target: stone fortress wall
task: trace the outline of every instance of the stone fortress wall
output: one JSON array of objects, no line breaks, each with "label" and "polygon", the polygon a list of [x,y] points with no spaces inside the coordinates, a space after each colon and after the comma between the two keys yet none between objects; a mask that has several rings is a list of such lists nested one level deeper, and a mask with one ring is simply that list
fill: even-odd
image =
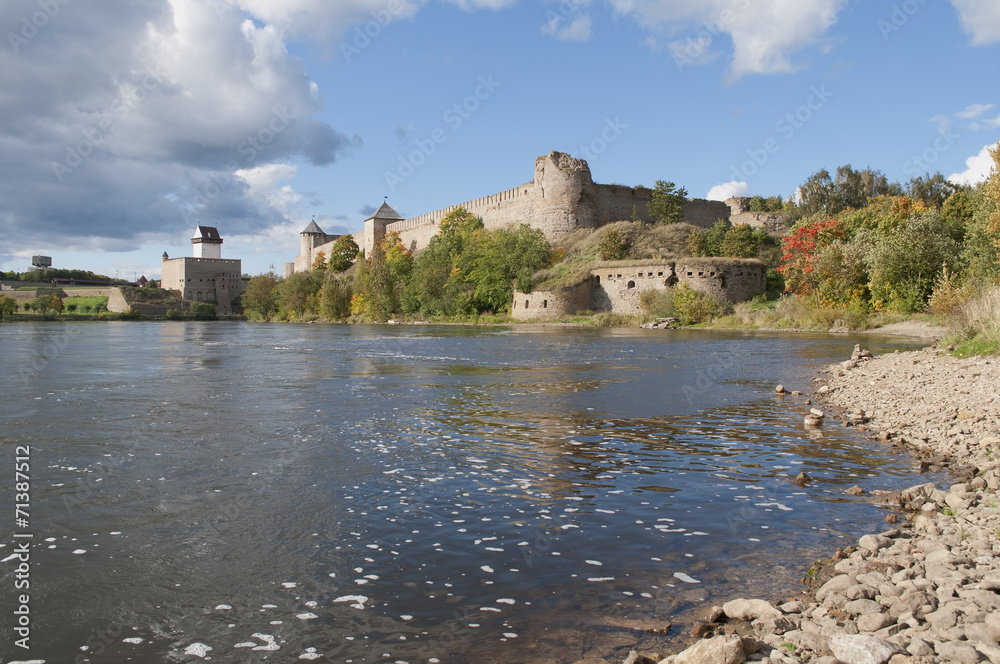
[{"label": "stone fortress wall", "polygon": [[766,290],[766,267],[761,261],[753,259],[684,258],[670,261],[632,261],[604,263],[591,270],[590,277],[579,284],[554,291],[536,290],[529,294],[515,292],[511,312],[512,319],[523,320],[569,316],[585,311],[637,314],[644,313],[640,303],[641,292],[648,290],[663,290],[684,283],[694,290],[732,302],[746,301]]},{"label": "stone fortress wall", "polygon": [[[536,157],[534,180],[501,192],[437,210],[412,218],[386,223],[376,219],[367,219],[365,231],[352,235],[359,247],[368,252],[373,241],[379,241],[388,232],[399,232],[402,243],[413,252],[421,251],[437,233],[440,221],[459,206],[482,218],[486,228],[497,229],[524,223],[543,231],[551,241],[583,228],[595,229],[613,222],[634,219],[651,221],[648,208],[652,193],[650,189],[594,183],[587,161],[558,152]],[[689,198],[684,205],[685,222],[707,229],[720,219],[729,220],[730,206],[722,202]],[[310,270],[318,252],[322,252],[328,257],[338,236],[314,234],[303,235],[299,254],[293,264],[286,264],[285,274]]]}]

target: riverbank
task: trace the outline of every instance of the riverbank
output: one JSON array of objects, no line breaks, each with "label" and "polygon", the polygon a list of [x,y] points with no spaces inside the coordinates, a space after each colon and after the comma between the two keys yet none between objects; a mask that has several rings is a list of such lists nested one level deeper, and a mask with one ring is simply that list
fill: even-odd
[{"label": "riverbank", "polygon": [[[937,348],[870,358],[856,357],[825,369],[817,380],[813,397],[827,407],[824,426],[861,426],[879,441],[907,448],[922,468],[944,467],[952,470],[957,482],[948,488],[925,484],[873,497],[888,508],[887,521],[898,525],[888,531],[862,536],[856,545],[836,552],[827,564],[810,568],[811,582],[802,595],[775,602],[739,599],[708,610],[693,634],[705,637],[681,653],[661,660],[661,664],[741,664],[745,662],[848,664],[914,664],[1000,662],[1000,496],[1000,393],[1000,357],[958,359]],[[635,654],[627,664],[655,661]]]}]

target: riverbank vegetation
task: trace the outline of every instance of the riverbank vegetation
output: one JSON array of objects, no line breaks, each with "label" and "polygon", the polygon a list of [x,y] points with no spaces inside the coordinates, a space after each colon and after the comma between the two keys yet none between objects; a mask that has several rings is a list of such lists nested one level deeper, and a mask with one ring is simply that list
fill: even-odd
[{"label": "riverbank vegetation", "polygon": [[318,261],[310,272],[298,273],[280,281],[273,273],[252,278],[242,299],[244,313],[252,319],[289,321],[320,320],[384,321],[398,317],[432,321],[453,320],[481,322],[502,322],[513,295],[514,286],[530,292],[534,274],[552,263],[552,248],[542,232],[525,224],[501,230],[485,230],[482,220],[459,207],[444,218],[438,233],[416,258],[400,241],[398,233],[390,233],[366,256],[358,256],[350,266],[345,259],[352,247],[336,247],[330,260]]}]

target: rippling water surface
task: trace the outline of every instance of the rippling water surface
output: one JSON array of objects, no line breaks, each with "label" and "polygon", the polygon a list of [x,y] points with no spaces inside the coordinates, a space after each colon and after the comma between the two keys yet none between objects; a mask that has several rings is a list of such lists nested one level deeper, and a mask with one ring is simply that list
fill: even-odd
[{"label": "rippling water surface", "polygon": [[[845,493],[847,487],[890,488],[916,483],[909,459],[832,422],[819,434],[802,430],[803,400],[774,397],[774,384],[807,391],[818,366],[846,357],[857,340],[822,336],[755,336],[704,332],[525,328],[354,327],[193,323],[0,325],[2,495],[12,504],[15,448],[31,445],[31,651],[13,647],[13,560],[3,562],[1,661],[36,658],[51,662],[409,662],[569,662],[588,656],[623,657],[629,646],[662,647],[682,632],[657,635],[627,630],[633,620],[669,619],[678,623],[706,601],[793,591],[808,562],[881,523],[883,511]],[[17,529],[12,518],[3,524],[0,560],[11,556]],[[903,346],[900,341],[868,339],[876,353]],[[803,488],[793,482],[803,470],[816,480]]]}]

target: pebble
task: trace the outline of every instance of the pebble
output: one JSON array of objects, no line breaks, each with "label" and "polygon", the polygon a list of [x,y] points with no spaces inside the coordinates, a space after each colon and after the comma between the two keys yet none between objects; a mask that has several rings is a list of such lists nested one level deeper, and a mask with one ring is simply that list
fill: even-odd
[{"label": "pebble", "polygon": [[[827,368],[814,393],[851,426],[862,424],[874,440],[901,446],[913,454],[918,468],[950,468],[957,478],[948,488],[926,483],[891,493],[874,492],[898,525],[887,532],[867,534],[830,560],[834,571],[801,597],[776,603],[760,599],[736,599],[705,611],[692,635],[702,638],[678,654],[661,659],[659,664],[901,664],[1000,663],[1000,493],[1000,358],[957,359],[934,348],[876,357],[856,344],[850,360]],[[814,407],[805,418],[806,426],[819,426],[827,413]],[[868,492],[856,485],[846,492],[860,497]],[[801,484],[811,479],[804,475],[795,479]],[[774,392],[787,394],[781,384]]]}]

